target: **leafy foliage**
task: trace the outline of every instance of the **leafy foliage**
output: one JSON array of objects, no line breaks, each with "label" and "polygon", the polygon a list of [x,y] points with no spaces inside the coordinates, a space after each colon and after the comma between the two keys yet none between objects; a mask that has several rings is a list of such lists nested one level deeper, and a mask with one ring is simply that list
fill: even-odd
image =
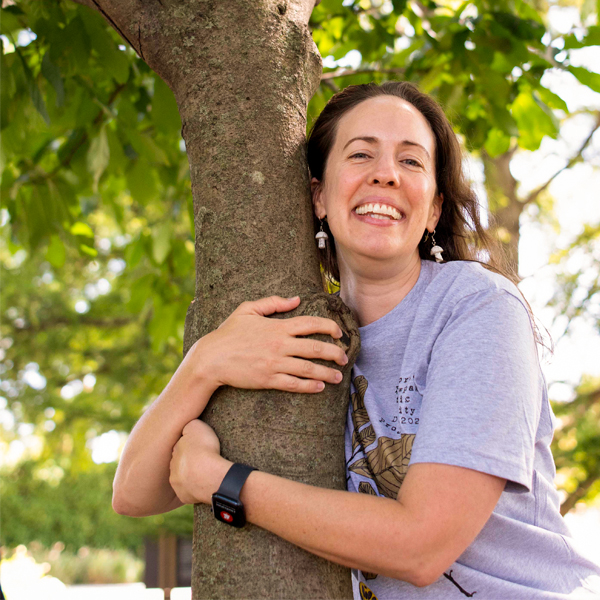
[{"label": "leafy foliage", "polygon": [[555,434],[552,449],[560,479],[561,487],[569,494],[563,506],[563,512],[573,507],[576,502],[586,497],[591,498],[596,497],[600,492],[600,432],[598,426],[600,419],[600,379],[584,378],[576,391],[576,397],[571,403],[553,403],[553,409],[559,420],[559,426]]},{"label": "leafy foliage", "polygon": [[51,462],[26,461],[8,473],[3,473],[2,482],[3,513],[11,517],[3,519],[1,545],[9,547],[35,542],[49,548],[59,541],[70,552],[86,547],[140,550],[145,536],[167,529],[181,535],[191,536],[193,507],[189,505],[167,514],[138,519],[119,515],[112,510],[110,500],[116,464],[93,465],[81,472],[68,471],[61,479],[56,479]]}]

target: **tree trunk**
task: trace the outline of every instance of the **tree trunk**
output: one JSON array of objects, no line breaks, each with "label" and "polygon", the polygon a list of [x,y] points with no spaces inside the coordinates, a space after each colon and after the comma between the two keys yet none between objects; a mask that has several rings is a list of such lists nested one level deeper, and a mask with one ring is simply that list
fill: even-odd
[{"label": "tree trunk", "polygon": [[[302,294],[301,306],[292,314],[309,314],[335,318],[347,335],[339,342],[347,351],[350,361],[344,369],[344,381],[316,396],[223,388],[215,394],[203,416],[221,438],[223,456],[234,461],[245,462],[266,471],[322,487],[345,489],[343,437],[349,392],[350,369],[359,349],[358,329],[351,314],[339,299],[324,296],[314,240],[312,209],[305,155],[306,107],[320,80],[321,61],[307,26],[315,0],[187,0],[155,0],[143,3],[137,0],[79,0],[99,10],[174,91],[181,117],[191,173],[196,233],[196,293],[186,319],[184,353],[200,337],[215,329],[241,302],[274,294],[285,296]],[[310,554],[252,525],[238,531],[214,520],[207,506],[195,507],[192,586],[194,598],[351,598],[350,570]]]},{"label": "tree trunk", "polygon": [[498,237],[504,248],[510,268],[518,274],[518,250],[520,238],[520,217],[525,207],[525,203],[520,200],[517,193],[518,183],[510,171],[510,163],[516,149],[516,148],[494,158],[490,157],[483,149],[481,153],[484,167],[486,192],[487,192],[489,210],[493,216],[489,232]]}]

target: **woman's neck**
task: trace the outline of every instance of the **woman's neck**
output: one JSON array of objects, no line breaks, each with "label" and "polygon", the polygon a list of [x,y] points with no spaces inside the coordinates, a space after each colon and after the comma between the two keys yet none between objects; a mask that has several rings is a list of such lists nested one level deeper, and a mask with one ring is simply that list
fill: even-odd
[{"label": "woman's neck", "polygon": [[402,301],[418,281],[421,267],[421,259],[416,253],[405,266],[392,272],[383,273],[370,270],[359,272],[350,269],[343,260],[339,260],[340,276],[340,296],[344,302],[352,311],[361,328],[379,319],[389,312]]}]

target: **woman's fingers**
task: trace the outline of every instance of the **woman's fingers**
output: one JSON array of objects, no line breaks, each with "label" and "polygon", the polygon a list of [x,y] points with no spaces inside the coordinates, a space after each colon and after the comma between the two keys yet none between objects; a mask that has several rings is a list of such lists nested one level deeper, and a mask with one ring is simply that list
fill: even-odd
[{"label": "woman's fingers", "polygon": [[320,392],[324,389],[324,385],[323,381],[308,379],[300,379],[296,377],[282,373],[280,373],[273,376],[271,388],[294,393],[316,393]]},{"label": "woman's fingers", "polygon": [[341,366],[348,364],[348,358],[343,349],[334,344],[311,339],[301,338],[296,338],[290,341],[290,346],[288,350],[288,355],[311,359],[318,359],[335,362]]},{"label": "woman's fingers", "polygon": [[339,326],[331,319],[313,316],[300,316],[285,320],[287,327],[288,333],[294,336],[302,335],[327,334],[335,339],[339,339],[343,334]]},{"label": "woman's fingers", "polygon": [[277,312],[287,312],[297,307],[300,300],[298,295],[292,298],[285,298],[278,296],[272,296],[253,301],[248,301],[241,303],[234,313],[240,314],[251,315],[265,316],[273,314]]},{"label": "woman's fingers", "polygon": [[342,374],[339,370],[325,366],[316,364],[310,361],[297,358],[286,358],[281,361],[279,369],[282,373],[306,379],[310,379],[335,384],[339,383],[342,379]]}]

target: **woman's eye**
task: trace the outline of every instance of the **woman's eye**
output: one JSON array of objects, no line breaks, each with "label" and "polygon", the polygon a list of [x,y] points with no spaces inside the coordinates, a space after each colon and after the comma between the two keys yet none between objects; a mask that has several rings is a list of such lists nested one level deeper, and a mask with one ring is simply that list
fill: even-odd
[{"label": "woman's eye", "polygon": [[350,158],[366,158],[369,156],[366,154],[361,152],[357,152],[350,156]]},{"label": "woman's eye", "polygon": [[406,160],[402,161],[411,166],[420,167],[421,165],[419,162],[413,159],[404,159]]}]

